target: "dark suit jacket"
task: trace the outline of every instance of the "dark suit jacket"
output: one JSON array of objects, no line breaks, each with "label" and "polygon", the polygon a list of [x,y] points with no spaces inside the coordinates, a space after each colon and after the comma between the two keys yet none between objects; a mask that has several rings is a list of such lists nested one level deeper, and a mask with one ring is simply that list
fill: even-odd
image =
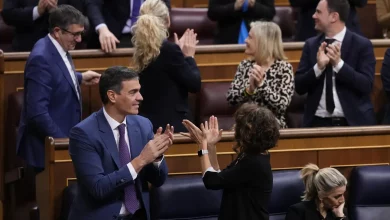
[{"label": "dark suit jacket", "polygon": [[[80,121],[81,117],[81,103],[78,98],[74,85],[69,72],[63,60],[51,40],[47,36],[37,42],[30,54],[26,63],[24,75],[24,102],[19,127],[17,139],[17,151],[18,155],[25,159],[29,165],[40,168],[44,168],[44,141],[46,136],[50,136],[56,138],[68,137],[70,129]],[[81,73],[75,73],[80,84],[82,79]]]},{"label": "dark suit jacket", "polygon": [[[341,48],[341,58],[344,62],[344,65],[336,75],[336,81],[335,79],[337,93],[348,124],[352,126],[374,125],[376,122],[374,115],[373,106],[370,99],[370,95],[372,90],[375,72],[375,65],[376,61],[374,55],[372,43],[367,39],[350,31],[347,29]],[[314,66],[317,62],[316,56],[319,47],[326,37],[323,34],[309,39],[305,43],[300,61],[295,78],[296,91],[300,94],[308,94],[305,106],[304,119],[303,125],[310,128],[312,120],[320,101],[323,90],[325,75],[324,73],[317,79],[314,72]]]},{"label": "dark suit jacket", "polygon": [[187,131],[182,124],[183,119],[187,119],[192,120],[192,115],[189,108],[188,97],[188,92],[195,93],[199,91],[201,87],[201,80],[200,73],[194,58],[190,57],[185,57],[177,44],[168,41],[164,41],[161,47],[159,56],[144,70],[140,74],[141,93],[144,99],[140,108],[140,114],[146,117],[152,121],[154,132],[160,126],[164,128],[168,123],[174,127],[175,132],[180,132]]},{"label": "dark suit jacket", "polygon": [[[31,51],[35,43],[41,38],[45,37],[48,33],[48,23],[49,13],[47,12],[40,17],[34,21],[33,18],[33,8],[38,5],[39,0],[5,0],[2,12],[2,15],[5,23],[11,26],[15,26],[15,36],[13,40],[13,50],[18,51]],[[79,0],[58,0],[58,5],[64,4],[68,4],[73,6],[82,12],[82,5]]]},{"label": "dark suit jacket", "polygon": [[[314,200],[310,201],[304,201],[291,206],[288,211],[285,220],[321,220],[323,219],[321,215],[317,210],[317,208]],[[330,209],[327,213],[326,219],[324,220],[335,220],[340,219],[335,216],[331,210]],[[344,208],[344,214],[347,216],[346,210]],[[349,218],[345,217],[344,220],[348,219]]]},{"label": "dark suit jacket", "polygon": [[[120,212],[124,197],[124,188],[131,184],[136,184],[137,196],[141,205],[146,209],[147,219],[150,219],[149,210],[149,201],[148,182],[157,187],[163,184],[167,176],[168,170],[164,159],[158,169],[152,164],[145,166],[138,174],[136,180],[133,179],[127,166],[120,167],[119,153],[113,133],[101,109],[82,121],[71,130],[69,144],[69,152],[73,162],[77,179],[78,188],[78,192],[74,200],[69,216],[68,220],[75,220],[116,219]],[[154,135],[150,121],[143,117],[135,115],[128,115],[126,119],[131,154],[133,158],[137,157],[149,140],[153,139]]]},{"label": "dark suit jacket", "polygon": [[[94,42],[88,42],[91,47],[96,47],[100,48],[100,44],[95,31],[96,26],[100,24],[105,23],[110,31],[119,39],[122,33],[122,31],[126,23],[130,16],[130,0],[82,0],[85,2],[85,6],[86,12],[91,24],[91,31],[94,35],[90,40]],[[163,0],[169,8],[170,8],[170,0]]]},{"label": "dark suit jacket", "polygon": [[[299,9],[298,18],[296,29],[296,33],[295,40],[298,41],[304,41],[311,37],[317,36],[317,32],[314,27],[315,27],[314,19],[312,17],[316,10],[319,0],[289,0],[292,7],[295,7]],[[348,19],[346,25],[348,29],[356,33],[361,34],[361,32],[357,14],[356,7],[363,7],[367,4],[367,0],[349,0],[350,6],[350,11]]]},{"label": "dark suit jacket", "polygon": [[383,88],[386,94],[387,100],[387,102],[385,108],[385,113],[383,121],[383,124],[390,124],[390,49],[387,49],[385,54],[381,70],[381,81],[382,79]]},{"label": "dark suit jacket", "polygon": [[247,155],[238,160],[234,160],[228,167],[219,173],[213,172],[206,172],[203,178],[204,185],[207,189],[218,190],[223,189],[223,194],[218,220],[269,220],[268,205],[273,185],[273,179],[270,162],[270,155],[260,155]]},{"label": "dark suit jacket", "polygon": [[238,40],[239,32],[242,20],[244,19],[246,23],[248,31],[251,30],[249,26],[252,21],[263,20],[269,21],[273,19],[275,12],[274,0],[257,0],[253,8],[249,7],[247,12],[238,11],[234,10],[235,0],[209,0],[208,13],[208,17],[212,20],[217,22],[217,27],[215,35],[215,44],[237,44]]}]

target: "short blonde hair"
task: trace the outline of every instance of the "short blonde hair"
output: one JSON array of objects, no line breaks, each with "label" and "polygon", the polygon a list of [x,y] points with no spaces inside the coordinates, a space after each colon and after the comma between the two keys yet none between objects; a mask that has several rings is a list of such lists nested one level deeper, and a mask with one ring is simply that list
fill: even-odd
[{"label": "short blonde hair", "polygon": [[138,72],[140,72],[148,66],[160,53],[160,48],[163,42],[168,36],[169,12],[168,8],[164,2],[160,0],[146,0],[141,6],[140,11],[140,15],[137,20],[135,24],[132,28],[132,35],[133,33],[132,41],[135,50],[133,56],[133,68]]},{"label": "short blonde hair", "polygon": [[272,58],[280,60],[285,60],[287,59],[284,53],[280,27],[276,23],[272,22],[264,21],[257,21],[251,23],[251,30],[253,31],[255,40],[257,47],[254,57],[254,59],[260,62],[266,61],[268,58]]},{"label": "short blonde hair", "polygon": [[305,187],[304,195],[303,196],[303,200],[309,201],[314,199],[319,196],[320,197],[324,197],[335,188],[345,186],[347,185],[347,181],[345,177],[335,168],[327,168],[319,169],[318,165],[312,164],[307,164],[301,171],[301,177],[303,180]]}]

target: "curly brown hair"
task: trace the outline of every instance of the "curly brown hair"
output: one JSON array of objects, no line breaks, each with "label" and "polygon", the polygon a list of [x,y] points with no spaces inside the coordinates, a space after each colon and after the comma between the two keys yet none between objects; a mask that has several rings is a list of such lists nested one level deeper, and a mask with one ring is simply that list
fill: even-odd
[{"label": "curly brown hair", "polygon": [[239,107],[234,116],[235,120],[235,136],[236,144],[232,149],[237,153],[244,154],[257,154],[262,153],[269,149],[275,147],[280,136],[279,129],[279,125],[273,113],[268,109],[260,106],[256,103],[245,103]]}]

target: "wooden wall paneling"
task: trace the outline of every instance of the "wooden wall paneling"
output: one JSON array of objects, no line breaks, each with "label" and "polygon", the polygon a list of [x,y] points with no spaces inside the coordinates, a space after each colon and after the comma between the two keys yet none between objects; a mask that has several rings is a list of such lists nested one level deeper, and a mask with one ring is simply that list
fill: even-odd
[{"label": "wooden wall paneling", "polygon": [[0,11],[3,7],[3,0],[0,0]]},{"label": "wooden wall paneling", "polygon": [[171,0],[171,8],[180,8],[184,7],[184,0]]}]

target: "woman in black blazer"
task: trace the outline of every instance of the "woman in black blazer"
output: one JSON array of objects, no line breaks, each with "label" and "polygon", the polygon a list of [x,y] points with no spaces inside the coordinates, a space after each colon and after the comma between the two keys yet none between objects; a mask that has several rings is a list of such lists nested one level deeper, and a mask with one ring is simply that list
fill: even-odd
[{"label": "woman in black blazer", "polygon": [[305,187],[303,201],[290,207],[286,216],[285,220],[347,220],[344,207],[345,203],[344,194],[346,190],[347,180],[339,171],[333,168],[327,168],[319,169],[317,165],[312,164],[308,164],[301,170],[301,174]]},{"label": "woman in black blazer", "polygon": [[[275,11],[274,0],[209,0],[208,11],[208,17],[212,20],[217,22],[217,27],[215,35],[214,44],[237,44],[241,24],[244,19],[248,32],[249,30],[249,24],[254,21],[262,20],[267,21],[271,21],[275,15]],[[243,8],[245,1],[249,1],[248,2],[247,12],[243,12]]]},{"label": "woman in black blazer", "polygon": [[239,108],[235,114],[235,139],[237,144],[233,149],[238,153],[237,157],[229,166],[220,172],[216,151],[216,143],[222,138],[222,131],[218,127],[218,121],[216,117],[211,116],[209,121],[201,125],[201,130],[189,121],[182,122],[191,134],[182,134],[192,138],[198,145],[200,150],[198,154],[200,157],[204,184],[207,189],[218,190],[223,189],[223,194],[219,216],[219,220],[269,220],[268,205],[273,184],[273,180],[270,162],[270,153],[267,151],[275,146],[279,137],[279,126],[272,112],[269,110],[254,103],[245,103]]},{"label": "woman in black blazer", "polygon": [[170,25],[170,20],[168,8],[163,1],[157,0],[148,0],[143,3],[140,10],[140,15],[136,23],[133,27],[133,36],[132,41],[135,49],[133,57],[134,67],[140,74],[141,93],[144,99],[140,107],[140,115],[144,116],[151,120],[154,131],[167,124],[174,126],[175,132],[186,131],[181,122],[185,119],[192,120],[192,116],[188,102],[188,92],[195,93],[199,91],[201,86],[201,82],[200,73],[194,58],[195,52],[195,47],[197,43],[196,36],[193,30],[187,30],[180,40],[175,33],[175,43],[167,41],[168,33],[167,29]]}]

